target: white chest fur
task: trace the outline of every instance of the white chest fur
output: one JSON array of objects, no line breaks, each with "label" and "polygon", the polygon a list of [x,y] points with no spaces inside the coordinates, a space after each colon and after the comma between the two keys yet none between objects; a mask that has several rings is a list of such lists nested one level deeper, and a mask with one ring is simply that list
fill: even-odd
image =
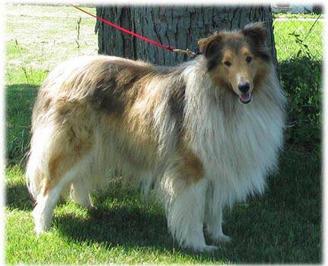
[{"label": "white chest fur", "polygon": [[[213,97],[213,86],[208,78],[204,75],[188,73],[186,96],[186,126],[191,136],[190,145],[194,152],[200,157],[205,169],[206,177],[222,188],[220,193],[227,194],[223,197],[232,204],[236,200],[244,200],[248,194],[263,191],[266,177],[270,170],[274,169],[277,163],[278,152],[282,145],[284,118],[283,106],[285,101],[274,74],[269,78],[263,88],[254,93],[254,98],[252,102],[245,105],[238,102],[238,97],[222,95],[218,96],[219,100]],[[224,101],[235,101],[230,104]]]}]

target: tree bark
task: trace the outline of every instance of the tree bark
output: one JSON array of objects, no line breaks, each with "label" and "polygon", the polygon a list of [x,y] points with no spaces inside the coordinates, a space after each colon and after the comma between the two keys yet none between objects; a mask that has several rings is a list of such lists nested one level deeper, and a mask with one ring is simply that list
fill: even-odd
[{"label": "tree bark", "polygon": [[[221,6],[211,7],[180,7],[160,6],[132,7],[102,6],[97,8],[97,15],[109,20],[123,27],[131,30],[152,39],[175,48],[184,49],[188,48],[193,51],[197,51],[197,41],[201,38],[208,36],[215,31],[240,29],[250,22],[264,21],[268,31],[268,36],[267,43],[274,59],[276,63],[276,55],[274,45],[274,40],[272,22],[272,15],[270,6],[225,7]],[[105,54],[118,56],[127,58],[144,60],[153,63],[164,65],[175,65],[187,60],[187,56],[171,52],[157,47],[144,42],[104,24],[97,22],[96,29],[98,36],[99,54]]]}]

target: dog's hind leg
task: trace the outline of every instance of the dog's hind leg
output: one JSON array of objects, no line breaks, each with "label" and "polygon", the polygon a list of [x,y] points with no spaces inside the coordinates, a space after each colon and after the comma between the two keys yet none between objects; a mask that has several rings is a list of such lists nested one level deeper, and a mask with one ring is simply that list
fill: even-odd
[{"label": "dog's hind leg", "polygon": [[223,219],[223,206],[218,204],[217,209],[217,210],[208,217],[206,219],[206,231],[208,232],[209,236],[215,243],[220,242],[230,242],[231,238],[223,233],[222,227]]},{"label": "dog's hind leg", "polygon": [[76,163],[70,168],[60,177],[54,180],[48,179],[47,180],[44,185],[41,192],[39,194],[36,199],[36,205],[33,211],[33,216],[35,224],[35,230],[37,234],[41,233],[48,230],[50,226],[53,214],[53,211],[59,199],[60,195],[64,188],[72,182],[77,176],[80,172],[84,165],[88,163],[88,156],[85,156],[85,158]]},{"label": "dog's hind leg", "polygon": [[[90,164],[91,151],[92,143],[80,137],[82,129],[76,130],[69,124],[50,124],[46,127],[39,126],[34,133],[31,145],[31,154],[27,169],[27,177],[30,191],[36,201],[36,205],[33,211],[33,215],[35,224],[35,229],[38,234],[48,229],[51,223],[53,211],[63,190],[82,172],[84,168]],[[37,137],[42,140],[39,144]],[[79,136],[74,132],[80,132]]]},{"label": "dog's hind leg", "polygon": [[220,191],[215,185],[214,183],[211,183],[208,188],[207,194],[206,205],[205,220],[206,230],[209,236],[215,243],[222,242],[227,242],[231,241],[231,238],[223,233],[222,227],[223,219],[224,197],[224,191]]},{"label": "dog's hind leg", "polygon": [[35,226],[35,230],[37,234],[41,233],[48,230],[50,226],[54,209],[59,199],[61,193],[65,186],[67,186],[71,180],[75,177],[75,173],[74,169],[70,169],[64,176],[56,185],[51,185],[51,183],[46,184],[44,191],[37,196],[36,201],[36,205],[33,211],[33,215]]},{"label": "dog's hind leg", "polygon": [[90,193],[91,189],[90,186],[85,178],[86,177],[81,177],[77,178],[73,181],[70,194],[71,198],[78,204],[85,208],[90,209],[93,207],[92,198],[91,200]]}]

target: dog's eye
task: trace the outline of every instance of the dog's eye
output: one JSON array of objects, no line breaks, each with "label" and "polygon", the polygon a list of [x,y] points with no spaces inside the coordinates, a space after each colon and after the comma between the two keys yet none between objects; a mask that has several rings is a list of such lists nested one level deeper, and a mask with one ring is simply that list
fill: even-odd
[{"label": "dog's eye", "polygon": [[224,61],[224,65],[228,67],[230,67],[232,65],[230,61]]},{"label": "dog's eye", "polygon": [[253,58],[251,56],[247,56],[246,58],[246,62],[249,63],[251,62]]}]

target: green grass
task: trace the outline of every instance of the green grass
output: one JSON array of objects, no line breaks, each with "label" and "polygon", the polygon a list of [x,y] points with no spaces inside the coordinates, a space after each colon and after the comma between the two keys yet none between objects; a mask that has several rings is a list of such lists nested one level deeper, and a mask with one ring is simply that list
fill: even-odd
[{"label": "green grass", "polygon": [[[319,263],[321,259],[321,174],[320,127],[317,108],[312,117],[304,114],[303,103],[290,100],[293,106],[289,108],[289,116],[295,116],[296,125],[286,129],[287,143],[280,159],[279,171],[269,178],[268,186],[264,195],[252,198],[246,203],[236,205],[231,211],[226,209],[224,231],[234,239],[231,243],[220,246],[219,250],[212,254],[196,254],[179,249],[168,233],[164,214],[159,204],[142,202],[137,191],[128,189],[116,182],[103,194],[93,196],[98,210],[89,212],[69,201],[60,203],[55,210],[53,225],[50,232],[38,238],[34,235],[31,213],[32,205],[25,184],[23,169],[30,136],[31,113],[38,86],[55,63],[74,55],[96,53],[96,38],[93,34],[94,21],[85,18],[85,34],[79,41],[88,44],[78,49],[72,36],[76,35],[75,23],[80,13],[71,13],[71,7],[60,7],[34,6],[31,17],[31,6],[8,6],[9,14],[14,15],[7,23],[6,99],[7,153],[6,185],[7,189],[6,262],[11,264],[24,263],[63,263],[67,264],[98,263],[228,263]],[[295,58],[295,51],[301,47],[288,33],[297,30],[305,36],[313,21],[301,23],[299,28],[293,21],[275,22],[275,35],[283,85],[287,86],[289,96],[295,90],[300,90],[299,95],[305,90],[317,93],[320,87],[322,50],[321,37],[308,39],[309,48],[318,49],[318,54],[311,58],[303,57]],[[20,14],[29,27],[24,27],[15,20]],[[316,30],[321,34],[323,24],[318,24]],[[311,106],[320,104],[320,100],[311,102]],[[307,94],[299,99],[310,101]],[[43,27],[44,23],[52,26],[48,29]]]},{"label": "green grass", "polygon": [[298,52],[303,46],[297,43],[295,35],[299,35],[299,39],[302,40],[304,45],[308,45],[311,55],[316,59],[322,59],[323,43],[323,39],[322,35],[323,29],[323,22],[321,21],[317,22],[310,31],[311,27],[316,21],[304,21],[292,20],[288,21],[282,20],[283,21],[277,20],[274,23],[274,38],[276,43],[277,57],[278,61],[282,61],[287,60],[292,57],[296,56]]},{"label": "green grass", "polygon": [[[32,84],[38,84],[42,81],[44,77],[42,73],[47,72],[51,69],[59,62],[74,56],[81,55],[97,54],[97,37],[94,32],[95,19],[84,14],[72,7],[66,6],[8,5],[7,4],[6,31],[7,50],[6,54],[7,58],[6,67],[6,80],[8,84],[18,83],[30,83],[30,79],[35,82]],[[78,39],[77,22],[81,17],[80,30],[80,35]],[[42,71],[35,77],[35,71]],[[28,74],[26,79],[24,73],[25,69]],[[93,12],[95,11],[89,8],[83,8]],[[19,72],[19,77],[15,76],[17,71]],[[43,78],[39,79],[41,75]]]}]

